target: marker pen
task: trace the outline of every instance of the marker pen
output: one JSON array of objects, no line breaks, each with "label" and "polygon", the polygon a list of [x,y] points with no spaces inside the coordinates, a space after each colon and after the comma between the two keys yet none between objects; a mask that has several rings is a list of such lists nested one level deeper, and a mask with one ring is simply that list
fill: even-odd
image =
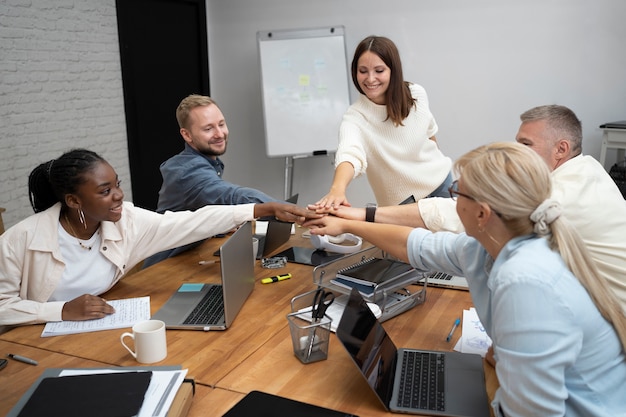
[{"label": "marker pen", "polygon": [[291,273],[286,273],[288,274],[278,275],[262,279],[261,282],[263,284],[267,284],[276,282],[288,279],[292,277]]},{"label": "marker pen", "polygon": [[38,365],[38,362],[32,359],[28,358],[18,355],[12,354],[8,354],[7,356],[12,359],[25,363],[33,365]]},{"label": "marker pen", "polygon": [[454,323],[446,339],[446,342],[449,342],[452,338],[456,329],[460,323],[460,318],[457,318]]}]

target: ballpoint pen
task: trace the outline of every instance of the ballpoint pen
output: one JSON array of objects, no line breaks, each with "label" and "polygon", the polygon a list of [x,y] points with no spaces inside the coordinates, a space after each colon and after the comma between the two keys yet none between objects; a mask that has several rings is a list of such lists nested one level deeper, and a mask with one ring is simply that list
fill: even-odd
[{"label": "ballpoint pen", "polygon": [[454,323],[446,339],[446,342],[449,342],[453,336],[454,333],[456,329],[460,323],[460,318],[457,318]]},{"label": "ballpoint pen", "polygon": [[32,359],[28,358],[18,355],[12,354],[8,354],[7,357],[25,363],[33,365],[38,365],[38,362]]}]

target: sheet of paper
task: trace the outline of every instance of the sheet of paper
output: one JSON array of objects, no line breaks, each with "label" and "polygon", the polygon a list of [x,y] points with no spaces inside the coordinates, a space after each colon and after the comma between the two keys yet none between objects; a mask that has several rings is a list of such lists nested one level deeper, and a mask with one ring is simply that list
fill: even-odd
[{"label": "sheet of paper", "polygon": [[470,308],[469,310],[464,310],[463,314],[462,331],[462,335],[454,349],[463,353],[469,353],[480,354],[483,358],[492,342],[479,319],[474,308]]},{"label": "sheet of paper", "polygon": [[46,324],[42,333],[42,337],[80,333],[132,327],[136,322],[150,319],[150,296],[141,297],[117,300],[107,300],[107,302],[115,308],[115,313],[107,316],[101,319],[80,321],[72,321],[50,322]]},{"label": "sheet of paper", "polygon": [[[187,369],[182,370],[168,371],[154,371],[144,399],[144,402],[137,417],[164,417],[166,416],[177,393],[187,373]],[[115,369],[66,370],[61,372],[59,376],[66,376],[105,373],[120,372],[129,372],[123,368]]]}]

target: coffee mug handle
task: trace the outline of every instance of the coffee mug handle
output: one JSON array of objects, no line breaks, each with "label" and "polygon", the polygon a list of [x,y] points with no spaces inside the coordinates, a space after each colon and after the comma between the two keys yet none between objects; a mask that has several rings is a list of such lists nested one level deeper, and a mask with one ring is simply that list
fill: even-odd
[{"label": "coffee mug handle", "polygon": [[124,342],[124,338],[127,337],[131,337],[134,341],[134,336],[132,333],[126,332],[120,336],[120,340],[122,344],[135,359],[137,358],[137,357],[136,353],[131,350]]}]

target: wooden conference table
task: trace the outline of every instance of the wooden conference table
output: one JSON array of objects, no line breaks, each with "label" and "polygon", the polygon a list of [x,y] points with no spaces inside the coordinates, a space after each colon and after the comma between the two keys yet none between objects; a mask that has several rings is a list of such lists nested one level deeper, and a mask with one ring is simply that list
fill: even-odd
[{"label": "wooden conference table", "polygon": [[[212,332],[167,330],[168,357],[155,365],[182,365],[195,380],[198,389],[189,415],[220,416],[251,390],[259,390],[363,416],[390,416],[369,389],[335,335],[331,335],[328,360],[304,365],[294,356],[286,316],[290,311],[290,298],[316,288],[313,282],[312,266],[289,263],[282,269],[263,269],[257,260],[255,268],[256,286],[229,330]],[[8,353],[20,354],[41,361],[37,367],[11,361],[11,368],[24,368],[32,374],[1,395],[0,415],[9,410],[46,367],[137,366],[137,362],[120,344],[119,337],[126,329],[41,338],[43,325],[15,327],[0,336],[0,347]],[[211,254],[228,238],[215,238],[188,252],[161,262],[125,278],[102,297],[109,299],[150,296],[152,314],[156,311],[183,282],[220,282],[220,264],[199,265],[198,261],[218,259]],[[451,351],[461,332],[459,328],[450,342],[445,341],[454,320],[472,305],[469,292],[428,287],[425,303],[382,323],[397,346]],[[309,240],[302,236],[303,229],[298,227],[295,234],[280,250],[293,246],[310,246]],[[261,278],[288,272],[292,274],[292,279],[264,285],[260,283]],[[6,369],[0,372],[0,381],[8,382]]]}]

